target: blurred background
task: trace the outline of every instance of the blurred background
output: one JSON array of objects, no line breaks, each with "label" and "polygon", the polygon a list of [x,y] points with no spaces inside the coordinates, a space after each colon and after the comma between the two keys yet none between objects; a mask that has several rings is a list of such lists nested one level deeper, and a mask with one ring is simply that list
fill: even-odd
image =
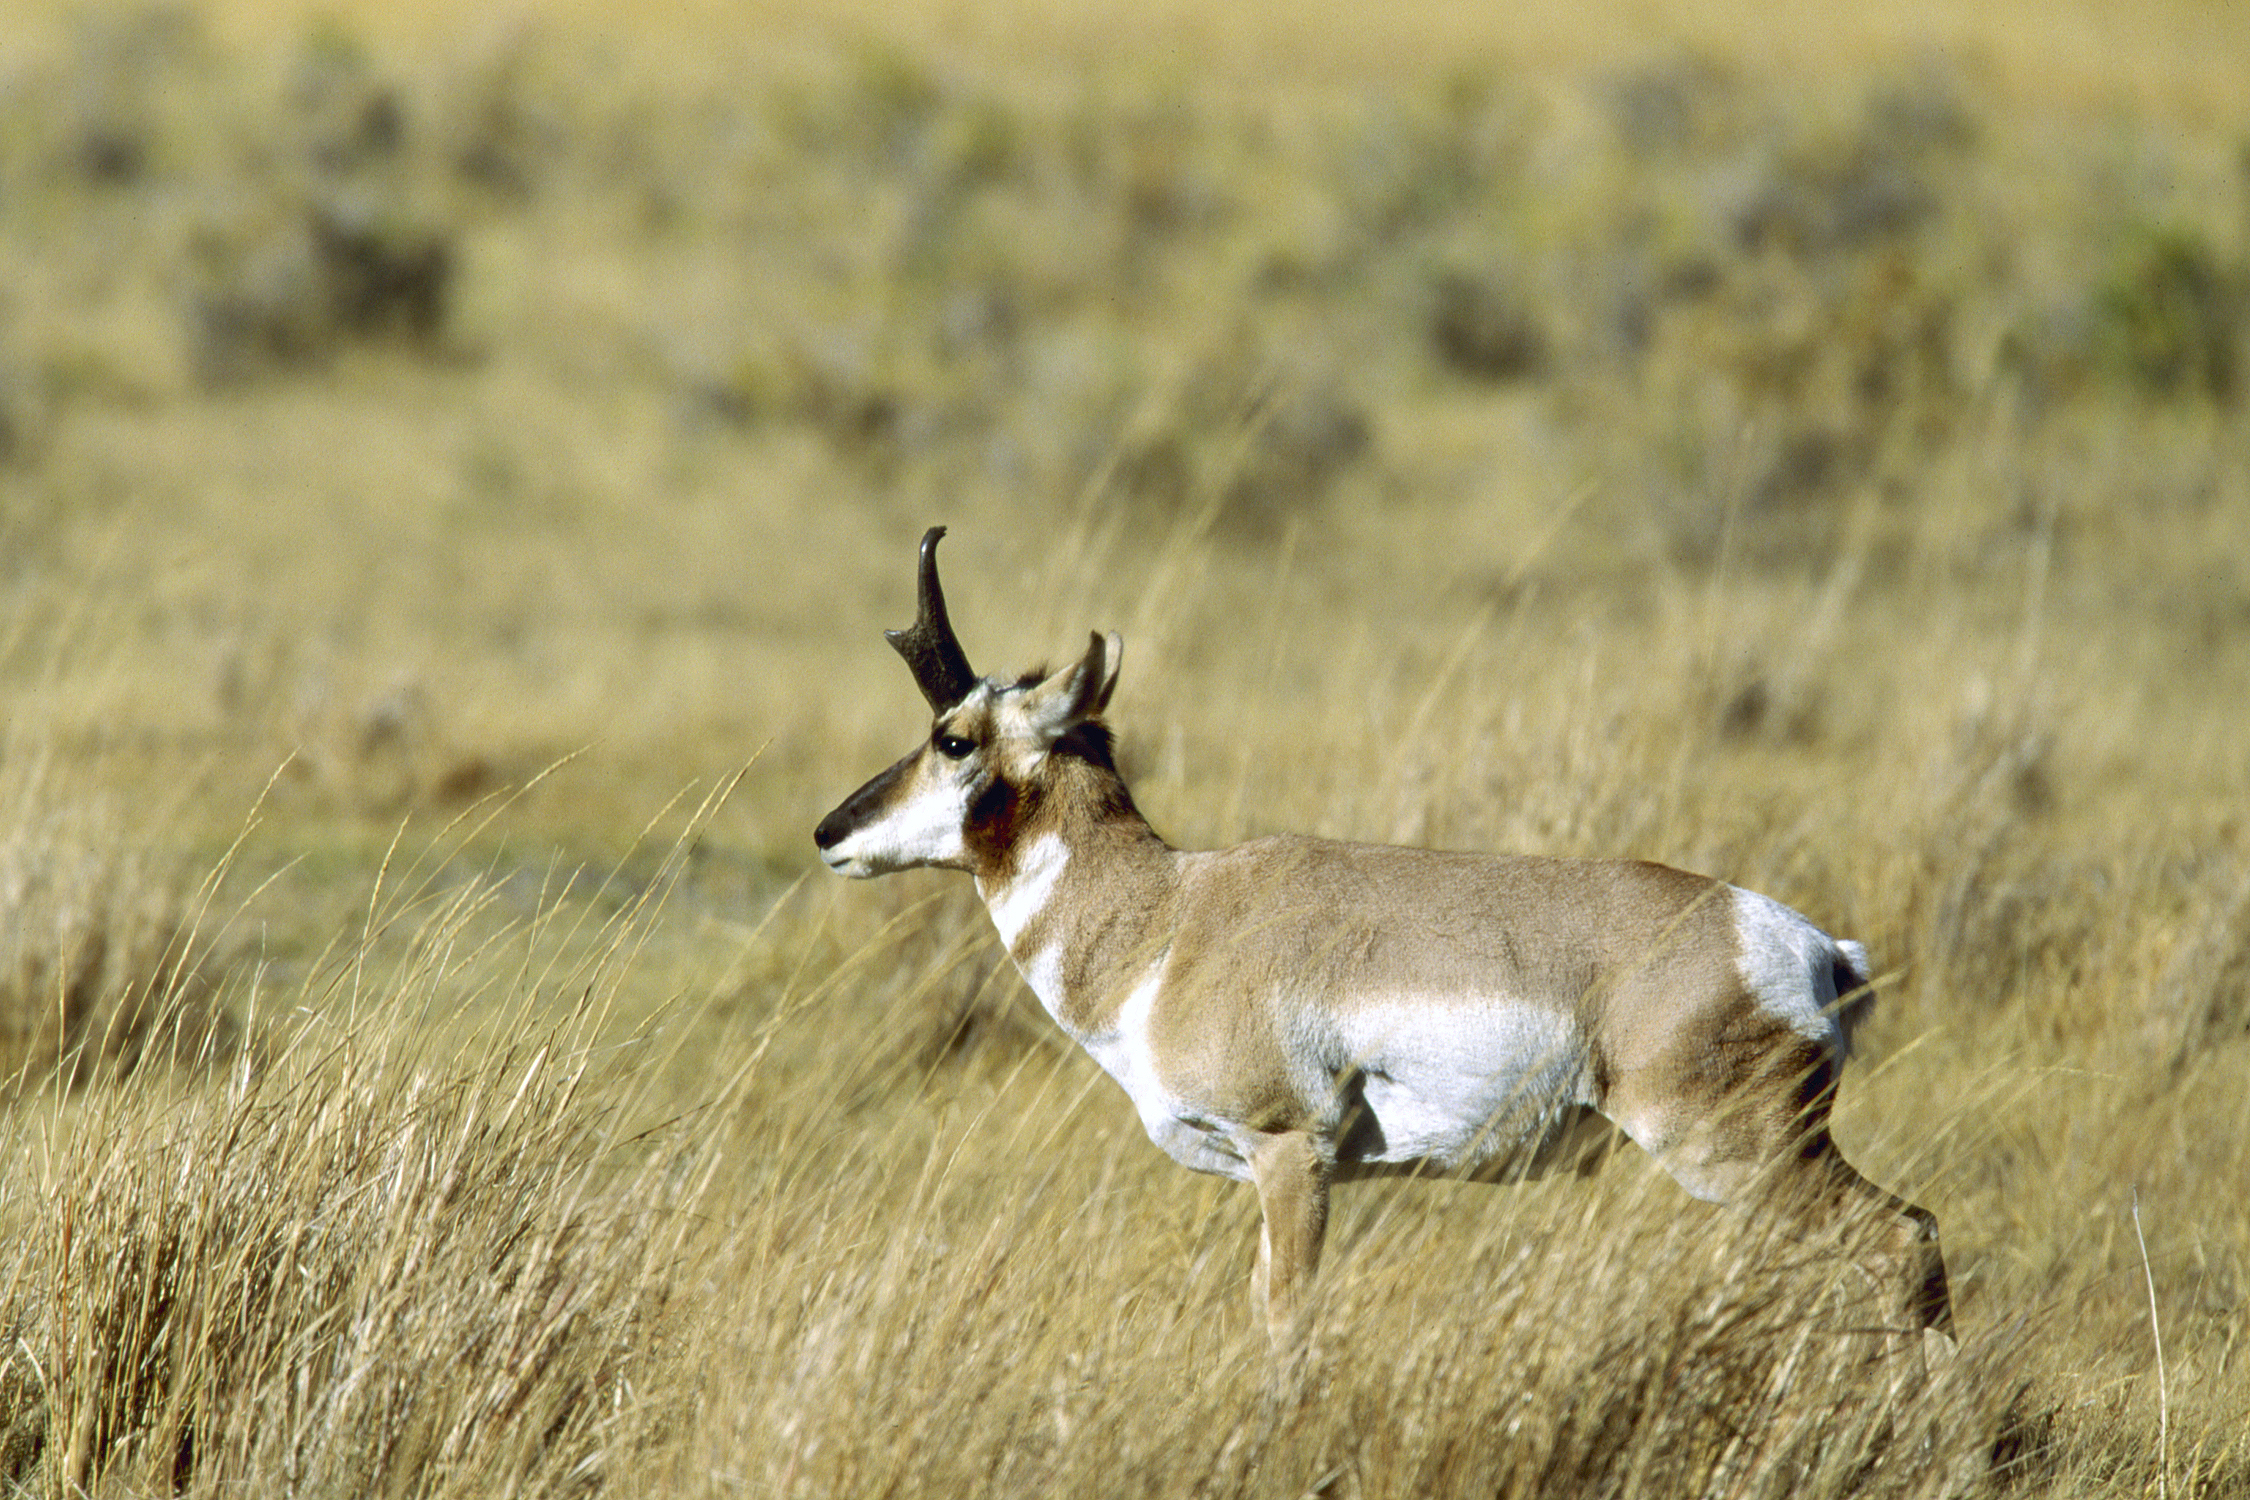
[{"label": "blurred background", "polygon": [[[2037,1326],[2057,1410],[2130,1411],[2147,1448],[2151,1309],[2219,1406],[2237,1392],[2250,1256],[2250,709],[2250,23],[2229,0],[1900,5],[1679,3],[930,4],[441,5],[13,3],[0,30],[0,899],[10,1069],[83,1082],[86,1048],[131,1071],[150,998],[189,1005],[220,1052],[259,1047],[259,1005],[316,1016],[339,1004],[337,956],[380,949],[385,872],[415,850],[488,884],[462,931],[669,893],[616,1008],[635,1022],[688,995],[714,1077],[751,1052],[885,1084],[897,1117],[1008,1094],[1012,1068],[1079,1082],[960,882],[809,883],[812,823],[925,731],[919,698],[876,632],[910,618],[915,539],[941,522],[954,619],[981,671],[1017,672],[1115,627],[1128,642],[1114,720],[1143,809],[1183,847],[1282,829],[1446,846],[1649,856],[1756,886],[1869,945],[1888,978],[1840,1123],[1856,1161],[1940,1212],[1970,1326]],[[1099,1094],[1061,1117],[1149,1158],[1121,1101]],[[812,1140],[872,1128],[825,1097],[784,1128]],[[688,1068],[663,1086],[700,1100],[722,1086]],[[2153,1259],[2140,1260],[2126,1209],[2138,1189]]]},{"label": "blurred background", "polygon": [[[2112,738],[2190,751],[2167,775],[2185,806],[2234,793],[2195,768],[2226,754],[2246,592],[2239,546],[2246,177],[2239,16],[2186,0],[2119,17],[2107,7],[1571,7],[1315,6],[1299,12],[678,6],[622,22],[569,4],[465,20],[440,7],[21,7],[4,39],[0,487],[12,735],[210,790],[223,828],[285,755],[288,807],[374,817],[476,795],[599,740],[577,796],[638,798],[775,742],[733,836],[786,864],[845,744],[912,719],[868,628],[897,614],[903,564],[924,522],[950,521],[971,641],[1006,670],[1114,622],[1136,643],[1125,716],[1179,760],[1200,725],[1165,682],[1304,682],[1331,724],[1348,681],[1419,704],[1441,666],[1511,698],[1593,670],[1607,630],[1694,637],[1686,669],[1734,738],[1828,746],[1937,701],[1956,717],[2083,693],[2101,704],[2073,734],[2039,723],[2039,774],[2091,776]],[[1314,758],[1247,818],[1289,820],[1400,791]],[[1765,639],[1760,613],[1798,618],[1820,644]],[[1461,742],[1454,714],[1377,731]],[[1475,621],[1521,633],[1492,661]]]}]

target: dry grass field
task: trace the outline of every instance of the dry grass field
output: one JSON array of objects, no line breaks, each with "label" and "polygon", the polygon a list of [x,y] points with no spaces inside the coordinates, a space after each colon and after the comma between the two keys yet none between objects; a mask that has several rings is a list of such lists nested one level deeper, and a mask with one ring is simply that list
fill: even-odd
[{"label": "dry grass field", "polygon": [[[2220,0],[2036,7],[1643,5],[1200,7],[670,7],[627,36],[582,3],[462,26],[442,7],[214,5],[30,7],[0,32],[0,1493],[40,1495],[2250,1496],[2250,36]],[[1018,984],[964,880],[833,881],[811,855],[812,823],[927,728],[910,680],[876,633],[911,616],[914,540],[942,520],[955,623],[988,671],[1032,666],[1114,626],[1128,643],[1113,719],[1142,807],[1186,847],[1283,829],[1450,847],[1641,855],[1734,879],[1865,942],[1886,977],[1836,1120],[1855,1162],[1941,1216],[1963,1333],[1959,1362],[1933,1382],[1868,1357],[1852,1280],[1621,1155],[1587,1181],[1353,1184],[1342,1191],[1306,1369],[1275,1382],[1247,1298],[1252,1196],[1176,1169]]]}]

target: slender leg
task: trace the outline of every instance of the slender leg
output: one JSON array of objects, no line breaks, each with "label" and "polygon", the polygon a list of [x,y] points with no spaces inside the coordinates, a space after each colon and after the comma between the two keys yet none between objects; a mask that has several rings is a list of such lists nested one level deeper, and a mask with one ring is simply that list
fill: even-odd
[{"label": "slender leg", "polygon": [[1827,1185],[1825,1217],[1851,1226],[1843,1249],[1878,1289],[1892,1333],[1884,1340],[1888,1351],[1918,1356],[1922,1375],[1935,1378],[1951,1367],[1957,1354],[1948,1281],[1934,1214],[1888,1191],[1857,1172],[1823,1133],[1817,1144],[1824,1148],[1812,1162]]},{"label": "slender leg", "polygon": [[1935,1216],[1866,1179],[1846,1160],[1827,1130],[1828,1088],[1816,1071],[1788,1102],[1760,1110],[1754,1097],[1674,1126],[1659,1110],[1617,1119],[1691,1195],[1745,1212],[1780,1213],[1802,1240],[1831,1243],[1848,1255],[1874,1282],[1898,1334],[1922,1337],[1925,1363],[1935,1364],[1951,1351],[1952,1308]]},{"label": "slender leg", "polygon": [[1324,1238],[1333,1165],[1317,1137],[1305,1132],[1282,1132],[1255,1137],[1248,1155],[1261,1204],[1262,1222],[1252,1294],[1264,1315],[1275,1354],[1286,1355],[1300,1349],[1310,1329],[1310,1292]]},{"label": "slender leg", "polygon": [[1949,1289],[1935,1215],[1870,1181],[1850,1165],[1823,1128],[1810,1139],[1797,1159],[1803,1170],[1784,1174],[1773,1185],[1776,1197],[1801,1217],[1808,1238],[1823,1229],[1855,1224],[1847,1250],[1879,1286],[1886,1288],[1890,1314],[1915,1333],[1930,1329],[1950,1340],[1953,1321]]}]

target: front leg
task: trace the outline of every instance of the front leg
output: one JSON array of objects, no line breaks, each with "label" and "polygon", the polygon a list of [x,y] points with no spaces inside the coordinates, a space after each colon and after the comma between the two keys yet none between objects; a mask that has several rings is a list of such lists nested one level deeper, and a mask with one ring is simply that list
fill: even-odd
[{"label": "front leg", "polygon": [[1324,1240],[1333,1163],[1327,1144],[1309,1132],[1289,1131],[1251,1136],[1246,1153],[1260,1198],[1262,1223],[1252,1289],[1254,1304],[1263,1312],[1275,1355],[1287,1355],[1300,1350],[1309,1331],[1311,1286]]}]

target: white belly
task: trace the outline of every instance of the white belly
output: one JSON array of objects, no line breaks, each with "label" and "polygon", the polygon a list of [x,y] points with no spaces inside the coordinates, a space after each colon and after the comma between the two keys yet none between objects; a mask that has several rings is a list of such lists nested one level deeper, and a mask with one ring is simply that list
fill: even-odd
[{"label": "white belly", "polygon": [[1445,1170],[1463,1169],[1536,1146],[1572,1106],[1590,1102],[1586,1081],[1587,1050],[1567,1017],[1512,1001],[1428,1001],[1415,998],[1356,1008],[1337,1020],[1341,1075],[1356,1091],[1368,1119],[1344,1124],[1348,1159],[1376,1163],[1429,1163]]},{"label": "white belly", "polygon": [[[1536,1149],[1574,1105],[1588,1103],[1586,1047],[1568,1018],[1512,1000],[1410,997],[1353,1006],[1347,1013],[1313,1023],[1324,1033],[1326,1076],[1354,1093],[1338,1133],[1339,1160],[1364,1163],[1423,1163],[1455,1171]],[[1058,1021],[1128,1094],[1150,1139],[1185,1167],[1249,1181],[1246,1157],[1230,1137],[1240,1123],[1208,1117],[1166,1089],[1149,1044],[1149,1016],[1163,984],[1165,959],[1153,963],[1126,997],[1110,1025],[1095,1033],[1080,1033],[1065,1022],[1059,952],[1047,949],[1023,966],[1026,979]]]}]

